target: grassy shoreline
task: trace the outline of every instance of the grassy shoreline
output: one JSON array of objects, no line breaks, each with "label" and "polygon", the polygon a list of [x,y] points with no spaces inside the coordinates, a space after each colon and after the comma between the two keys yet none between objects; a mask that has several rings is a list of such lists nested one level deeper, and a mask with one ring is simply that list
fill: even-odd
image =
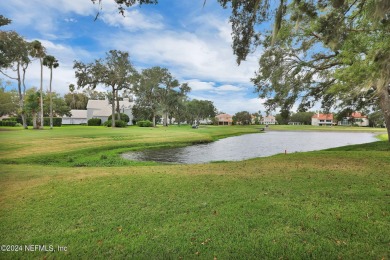
[{"label": "grassy shoreline", "polygon": [[[195,165],[128,165],[112,167],[91,164],[85,167],[74,167],[64,164],[61,156],[75,152],[75,160],[96,161],[116,159],[117,150],[105,159],[100,158],[107,147],[117,148],[121,145],[131,145],[138,149],[146,146],[171,145],[201,141],[210,141],[221,137],[259,131],[254,127],[209,127],[193,130],[189,128],[121,129],[66,127],[50,131],[2,131],[0,137],[1,144],[0,205],[0,245],[41,245],[66,246],[68,250],[61,252],[0,252],[0,259],[32,258],[81,258],[194,259],[232,259],[286,258],[293,259],[309,258],[332,259],[336,258],[357,259],[389,259],[390,207],[388,203],[388,191],[390,187],[390,146],[386,140],[369,144],[336,148],[321,151],[278,155],[237,162],[225,162]],[[46,159],[62,159],[46,166],[41,165]],[[32,158],[44,160],[37,163]],[[8,163],[14,159],[18,164]],[[85,150],[79,152],[84,143]]]}]

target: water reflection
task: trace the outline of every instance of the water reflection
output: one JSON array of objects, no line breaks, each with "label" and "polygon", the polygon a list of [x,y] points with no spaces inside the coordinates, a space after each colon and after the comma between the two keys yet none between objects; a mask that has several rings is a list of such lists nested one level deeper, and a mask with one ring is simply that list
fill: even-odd
[{"label": "water reflection", "polygon": [[287,151],[287,153],[319,150],[348,145],[366,143],[377,141],[372,133],[326,132],[292,132],[272,131],[267,133],[249,134],[222,139],[212,143],[195,145],[186,147],[151,150],[147,150],[122,154],[123,158],[131,160],[147,161],[166,162],[187,164],[204,163],[215,161],[236,161],[259,157],[269,156]]}]

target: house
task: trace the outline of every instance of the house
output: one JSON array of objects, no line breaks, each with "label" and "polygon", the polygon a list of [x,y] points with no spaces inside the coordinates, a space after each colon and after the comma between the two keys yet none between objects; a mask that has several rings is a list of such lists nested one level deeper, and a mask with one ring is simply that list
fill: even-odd
[{"label": "house", "polygon": [[260,124],[267,125],[275,125],[277,122],[274,116],[270,115],[271,116],[267,116],[263,117],[260,121]]},{"label": "house", "polygon": [[200,121],[198,123],[202,125],[208,125],[213,124],[213,121],[211,119],[207,118],[205,119],[198,120]]},{"label": "house", "polygon": [[232,121],[232,116],[228,114],[221,114],[216,116],[216,121],[218,125],[232,125],[233,119]]},{"label": "house", "polygon": [[[91,119],[92,118],[99,118],[102,120],[102,124],[107,121],[109,116],[112,115],[112,105],[110,104],[109,103],[107,99],[105,100],[89,100],[87,104],[87,120]],[[130,101],[128,98],[124,98],[123,101],[119,101],[119,107],[120,113],[123,113],[129,116],[130,121],[129,119],[128,125],[132,125],[133,120],[132,109],[134,105],[134,102]]]},{"label": "house", "polygon": [[304,125],[304,123],[302,122],[295,122],[291,121],[287,123],[289,124],[287,125]]},{"label": "house", "polygon": [[[108,120],[108,117],[112,115],[112,108],[111,104],[109,104],[108,100],[89,100],[87,104],[87,110],[71,110],[72,116],[70,117],[64,116],[61,124],[86,124],[90,118],[99,118],[102,120],[102,124]],[[132,109],[134,102],[130,101],[128,98],[124,98],[123,101],[119,101],[120,114],[121,112],[129,116],[129,120],[128,125],[132,125],[133,120]]]},{"label": "house", "polygon": [[333,119],[333,114],[324,114],[316,113],[318,114],[314,114],[311,119],[312,123],[311,124],[315,126],[332,126],[334,118]]},{"label": "house", "polygon": [[62,124],[65,125],[71,125],[75,124],[76,125],[83,124],[87,124],[87,110],[71,110],[71,114],[73,114],[69,117],[65,115],[63,116],[62,120]]},{"label": "house", "polygon": [[369,126],[369,121],[367,116],[362,115],[362,113],[358,112],[353,112],[350,116],[346,117],[344,117],[340,122],[339,120],[338,125],[346,126],[353,125],[364,127]]}]

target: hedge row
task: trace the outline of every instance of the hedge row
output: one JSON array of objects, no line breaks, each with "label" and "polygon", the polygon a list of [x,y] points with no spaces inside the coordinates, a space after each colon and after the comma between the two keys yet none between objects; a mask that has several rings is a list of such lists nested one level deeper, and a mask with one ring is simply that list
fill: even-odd
[{"label": "hedge row", "polygon": [[[115,127],[126,127],[127,125],[128,124],[124,121],[120,120],[116,120],[115,123]],[[104,125],[105,126],[109,127],[112,126],[112,120],[109,120],[105,122]]]},{"label": "hedge row", "polygon": [[[123,113],[120,113],[120,120],[126,122],[127,124],[130,120],[128,115]],[[108,118],[108,120],[112,120],[112,116],[111,114]],[[116,113],[115,116],[115,120],[117,120],[117,117],[118,113]]]},{"label": "hedge row", "polygon": [[[53,126],[60,127],[62,124],[62,118],[58,117],[53,117]],[[44,126],[50,126],[50,117],[44,117]]]},{"label": "hedge row", "polygon": [[[14,126],[18,123],[22,124],[21,121],[19,122],[18,118],[14,117],[10,117],[12,118],[7,118],[0,121],[1,124],[0,125],[3,126]],[[60,126],[62,125],[62,118],[58,117],[53,117],[53,126],[61,127]],[[50,117],[44,117],[44,126],[50,126]],[[33,124],[31,119],[29,118],[28,117],[27,124],[28,126],[32,126]]]},{"label": "hedge row", "polygon": [[17,123],[18,122],[14,121],[2,120],[4,121],[0,121],[0,126],[9,126],[14,127]]},{"label": "hedge row", "polygon": [[17,121],[15,122],[19,121],[17,119],[19,118],[15,117],[8,117],[10,118],[6,118],[2,119],[3,123],[5,121]]},{"label": "hedge row", "polygon": [[91,118],[93,119],[89,119],[88,122],[88,126],[100,126],[101,124],[101,119],[97,118]]},{"label": "hedge row", "polygon": [[153,125],[153,123],[152,122],[148,120],[143,120],[145,121],[138,121],[137,124],[139,127],[152,127]]}]

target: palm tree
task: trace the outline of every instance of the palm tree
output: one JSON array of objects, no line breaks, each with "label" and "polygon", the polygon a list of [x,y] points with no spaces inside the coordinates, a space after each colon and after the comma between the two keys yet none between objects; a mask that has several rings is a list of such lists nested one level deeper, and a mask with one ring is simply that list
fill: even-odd
[{"label": "palm tree", "polygon": [[50,55],[46,55],[43,60],[43,65],[49,68],[50,70],[50,82],[49,86],[50,100],[50,129],[54,128],[53,127],[53,114],[52,95],[52,80],[53,68],[57,68],[59,65],[58,61],[55,57]]},{"label": "palm tree", "polygon": [[35,41],[31,42],[31,56],[39,59],[41,68],[40,83],[40,106],[41,110],[40,115],[40,121],[41,123],[40,128],[43,129],[44,122],[43,115],[43,59],[45,56],[45,49],[41,42],[37,40],[33,40]]}]

